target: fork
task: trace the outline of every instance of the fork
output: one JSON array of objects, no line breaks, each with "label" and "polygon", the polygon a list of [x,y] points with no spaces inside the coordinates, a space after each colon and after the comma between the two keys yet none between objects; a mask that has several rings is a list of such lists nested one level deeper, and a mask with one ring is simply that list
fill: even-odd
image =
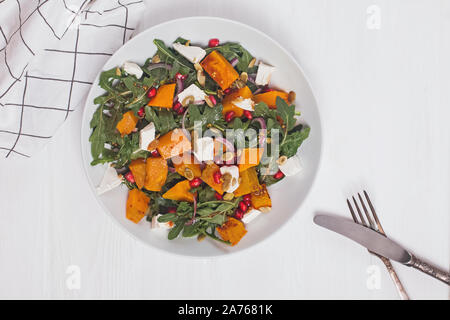
[{"label": "fork", "polygon": [[[360,221],[358,219],[352,206],[351,202],[347,198],[347,204],[353,219],[355,222],[371,229],[381,234],[386,237],[386,235],[379,220],[375,210],[366,191],[363,190],[364,195],[370,209],[372,216],[369,213],[363,199],[359,193],[357,194],[361,205],[367,219],[368,223],[366,221],[354,196],[352,196],[353,203],[356,208]],[[367,251],[377,257],[383,262],[387,269],[389,274],[395,285],[398,293],[402,300],[409,300],[409,297],[404,288],[396,272],[389,259],[369,250]]]}]

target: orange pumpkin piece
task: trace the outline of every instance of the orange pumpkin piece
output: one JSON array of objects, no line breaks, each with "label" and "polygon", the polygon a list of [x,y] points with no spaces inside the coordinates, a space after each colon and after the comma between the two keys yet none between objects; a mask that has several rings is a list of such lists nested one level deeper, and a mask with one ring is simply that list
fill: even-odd
[{"label": "orange pumpkin piece", "polygon": [[159,143],[159,140],[157,139],[155,139],[151,142],[150,142],[147,148],[147,151],[152,151],[156,150],[157,147]]},{"label": "orange pumpkin piece", "polygon": [[264,102],[271,108],[276,108],[276,99],[278,96],[280,97],[287,102],[288,102],[288,93],[287,93],[283,91],[272,90],[264,93],[258,94],[254,96],[254,101],[255,103]]},{"label": "orange pumpkin piece", "polygon": [[214,50],[209,54],[202,60],[201,65],[214,81],[216,81],[223,90],[227,89],[235,80],[239,78],[239,74],[223,55],[218,52],[219,51]]},{"label": "orange pumpkin piece", "polygon": [[164,158],[160,157],[149,157],[146,161],[146,173],[144,186],[146,190],[153,191],[160,191],[163,185],[165,184],[168,172],[168,167],[167,162]]},{"label": "orange pumpkin piece", "polygon": [[222,183],[217,184],[214,180],[213,176],[215,172],[220,171],[220,170],[219,166],[214,163],[208,163],[202,172],[201,179],[212,188],[220,194],[224,194],[224,190],[222,188]]},{"label": "orange pumpkin piece", "polygon": [[240,176],[241,180],[239,186],[234,192],[235,197],[237,197],[257,191],[261,189],[258,178],[257,173],[254,167],[252,167],[242,172],[240,172]]},{"label": "orange pumpkin piece", "polygon": [[[199,163],[195,163],[195,159],[194,156],[186,153],[187,154],[183,154],[180,158],[172,159],[175,170],[181,175],[189,179],[189,177],[200,177],[202,172],[201,171],[200,165]],[[188,171],[191,171],[192,175],[189,174]]]},{"label": "orange pumpkin piece", "polygon": [[129,191],[126,206],[126,218],[137,224],[146,214],[148,210],[149,206],[150,198],[143,192],[137,189],[133,189]]},{"label": "orange pumpkin piece", "polygon": [[243,109],[238,107],[231,102],[235,100],[240,97],[241,97],[245,99],[249,98],[253,98],[253,95],[250,89],[246,86],[242,88],[237,90],[236,90],[225,96],[222,102],[223,107],[222,114],[224,115],[230,111],[234,111],[236,117],[242,117],[244,111]]},{"label": "orange pumpkin piece", "polygon": [[191,143],[182,130],[177,128],[169,132],[160,138],[156,148],[161,156],[165,159],[171,158],[172,157],[177,156],[187,151],[191,150]]},{"label": "orange pumpkin piece", "polygon": [[220,227],[217,227],[216,229],[222,239],[226,241],[229,241],[232,246],[236,245],[242,238],[247,232],[243,223],[235,218],[229,217],[227,221]]},{"label": "orange pumpkin piece", "polygon": [[155,96],[148,102],[148,106],[160,107],[165,108],[172,108],[175,90],[176,85],[177,84],[173,83],[172,84],[168,84],[162,85],[157,89],[157,92]]},{"label": "orange pumpkin piece", "polygon": [[141,158],[142,159],[137,159],[130,162],[129,168],[133,175],[136,183],[139,189],[140,189],[144,186],[146,173],[146,165],[145,160]]},{"label": "orange pumpkin piece", "polygon": [[256,209],[261,209],[259,208],[267,207],[271,208],[272,206],[271,199],[265,184],[263,184],[262,186],[261,184],[261,189],[257,191],[251,193],[251,199],[252,207]]},{"label": "orange pumpkin piece", "polygon": [[245,171],[246,170],[251,167],[253,167],[259,165],[262,156],[264,152],[264,148],[246,148],[241,150],[241,154],[238,161],[239,172]]},{"label": "orange pumpkin piece", "polygon": [[116,127],[117,129],[120,133],[122,137],[129,134],[134,130],[139,119],[135,115],[133,111],[129,111],[125,113],[124,112],[122,119],[117,123]]},{"label": "orange pumpkin piece", "polygon": [[184,180],[180,182],[179,182],[165,193],[162,196],[163,198],[178,201],[184,201],[193,202],[194,196],[194,194],[190,192],[190,185],[188,180]]}]

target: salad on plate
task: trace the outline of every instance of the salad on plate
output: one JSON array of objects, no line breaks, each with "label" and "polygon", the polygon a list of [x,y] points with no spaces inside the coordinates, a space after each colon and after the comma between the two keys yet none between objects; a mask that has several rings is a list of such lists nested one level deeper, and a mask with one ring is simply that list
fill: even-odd
[{"label": "salad on plate", "polygon": [[92,160],[91,165],[106,164],[107,169],[97,191],[100,195],[124,183],[129,190],[125,211],[126,218],[134,223],[149,223],[152,229],[168,229],[168,239],[183,237],[196,237],[200,241],[207,237],[231,245],[236,245],[247,232],[246,225],[262,213],[267,214],[273,206],[267,187],[301,171],[302,166],[297,151],[310,132],[310,127],[298,122],[300,114],[294,109],[295,93],[271,86],[270,79],[276,68],[265,61],[259,61],[239,43],[232,42],[220,43],[218,39],[210,39],[207,46],[201,46],[179,37],[171,46],[166,46],[162,40],[154,39],[157,52],[142,65],[127,60],[123,65],[100,73],[99,86],[106,92],[94,100],[97,108],[90,122],[92,132],[90,137]]}]

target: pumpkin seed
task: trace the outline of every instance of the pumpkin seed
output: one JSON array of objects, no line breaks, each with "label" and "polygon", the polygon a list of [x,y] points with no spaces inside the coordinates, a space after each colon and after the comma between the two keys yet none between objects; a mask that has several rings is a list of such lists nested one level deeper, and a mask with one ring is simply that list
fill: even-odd
[{"label": "pumpkin seed", "polygon": [[240,76],[240,80],[244,82],[245,84],[248,80],[248,74],[246,72],[242,72]]},{"label": "pumpkin seed", "polygon": [[121,72],[120,68],[117,67],[115,71],[116,75],[117,76],[121,76]]},{"label": "pumpkin seed", "polygon": [[201,242],[202,241],[206,238],[206,235],[204,234],[199,234],[197,237],[197,241]]},{"label": "pumpkin seed", "polygon": [[282,164],[286,163],[287,159],[288,159],[287,157],[283,155],[284,156],[279,157],[277,161],[278,165],[284,165]]},{"label": "pumpkin seed", "polygon": [[186,167],[184,171],[184,174],[186,178],[190,181],[194,179],[194,174],[192,170],[190,168]]},{"label": "pumpkin seed", "polygon": [[250,62],[248,66],[248,68],[252,68],[255,64],[256,62],[256,58],[253,58]]},{"label": "pumpkin seed", "polygon": [[242,79],[238,79],[236,80],[235,80],[231,86],[231,87],[236,89],[240,89],[244,87],[245,87],[246,83],[241,80]]},{"label": "pumpkin seed", "polygon": [[218,89],[217,94],[220,100],[221,99],[222,99],[224,95],[223,90],[222,89]]},{"label": "pumpkin seed", "polygon": [[194,97],[191,95],[183,99],[182,103],[183,107],[188,105],[189,104],[194,102]]},{"label": "pumpkin seed", "polygon": [[210,96],[205,96],[205,97],[204,99],[207,105],[212,108],[214,107],[214,105],[209,97]]},{"label": "pumpkin seed", "polygon": [[271,207],[262,207],[258,208],[258,210],[264,213],[269,213],[267,212],[271,211]]},{"label": "pumpkin seed", "polygon": [[227,190],[231,187],[231,183],[232,177],[230,173],[224,173],[221,178],[223,182],[222,186],[223,190]]},{"label": "pumpkin seed", "polygon": [[202,66],[198,63],[195,63],[194,66],[195,70],[198,71],[203,71],[203,70]]},{"label": "pumpkin seed", "polygon": [[154,55],[152,59],[152,63],[157,63],[161,62],[159,55],[155,54],[157,55]]},{"label": "pumpkin seed", "polygon": [[204,87],[206,82],[206,78],[202,70],[198,70],[197,73],[197,79],[199,83],[202,87]]},{"label": "pumpkin seed", "polygon": [[185,44],[185,46],[189,46],[191,41],[189,40],[187,40]]},{"label": "pumpkin seed", "polygon": [[233,199],[234,198],[234,194],[232,193],[226,193],[223,197],[223,198],[225,201],[229,201]]},{"label": "pumpkin seed", "polygon": [[293,103],[295,101],[296,97],[296,93],[294,91],[290,91],[288,94],[288,101],[289,103]]}]

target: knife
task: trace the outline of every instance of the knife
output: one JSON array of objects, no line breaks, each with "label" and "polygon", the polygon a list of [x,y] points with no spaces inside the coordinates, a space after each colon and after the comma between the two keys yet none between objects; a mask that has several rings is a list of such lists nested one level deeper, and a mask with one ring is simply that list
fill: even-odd
[{"label": "knife", "polygon": [[358,224],[348,219],[336,216],[324,214],[317,214],[313,220],[316,224],[340,234],[358,243],[371,251],[388,258],[419,270],[445,283],[450,286],[450,274],[421,260],[390,239],[367,227]]}]

